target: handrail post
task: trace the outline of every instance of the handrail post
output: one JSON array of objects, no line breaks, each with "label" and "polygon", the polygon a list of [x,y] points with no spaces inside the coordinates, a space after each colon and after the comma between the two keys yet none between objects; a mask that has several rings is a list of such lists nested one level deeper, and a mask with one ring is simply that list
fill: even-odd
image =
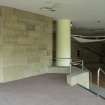
[{"label": "handrail post", "polygon": [[100,87],[100,74],[101,68],[98,69],[97,78],[97,83],[99,89]]},{"label": "handrail post", "polygon": [[[100,72],[102,72],[105,76],[105,72],[100,68],[99,67],[97,74],[97,85],[99,90],[100,88]],[[98,94],[96,95],[99,95],[99,91]]]},{"label": "handrail post", "polygon": [[82,73],[84,70],[84,63],[82,59]]},{"label": "handrail post", "polygon": [[72,59],[70,59],[70,75],[72,71],[71,69],[73,68],[71,68],[72,66]]}]

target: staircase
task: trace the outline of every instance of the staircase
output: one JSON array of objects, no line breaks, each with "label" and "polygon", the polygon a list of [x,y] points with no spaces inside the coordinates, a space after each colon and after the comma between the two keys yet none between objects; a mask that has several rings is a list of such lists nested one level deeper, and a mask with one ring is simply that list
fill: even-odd
[{"label": "staircase", "polygon": [[[83,88],[84,88],[93,93],[97,95],[98,96],[102,97],[103,99],[105,96],[105,88],[100,87],[100,81],[99,83],[100,79],[100,75],[101,77],[100,73],[101,71],[104,75],[105,73],[102,69],[99,68],[98,71],[97,75],[98,74],[97,78],[98,76],[97,82],[98,86],[92,83],[91,78],[92,78],[90,74],[91,74],[84,66],[82,62],[82,66],[81,63],[76,64],[78,63],[76,62],[77,63],[73,62],[72,62],[70,66],[71,67],[59,67],[55,66],[51,68],[50,67],[50,72],[48,73],[55,73],[62,74],[66,74],[66,76],[67,84],[71,86],[69,87],[73,87],[78,84]],[[77,66],[80,64],[81,66]]]},{"label": "staircase", "polygon": [[[48,73],[66,73],[67,75],[66,79],[67,77],[67,84],[71,86],[73,86],[79,84],[83,86],[84,86],[84,87],[89,89],[89,72],[85,67],[84,69],[84,65],[83,60],[77,59],[64,58],[66,59],[70,59],[71,63],[70,61],[70,66],[66,67],[68,66],[64,67],[58,66],[53,66],[50,68],[50,72]],[[65,59],[63,58],[58,58],[61,59]]]}]

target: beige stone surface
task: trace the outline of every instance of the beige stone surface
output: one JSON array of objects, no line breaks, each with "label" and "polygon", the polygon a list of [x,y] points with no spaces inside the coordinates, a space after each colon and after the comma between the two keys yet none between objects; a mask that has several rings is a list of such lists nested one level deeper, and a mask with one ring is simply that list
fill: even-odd
[{"label": "beige stone surface", "polygon": [[0,6],[0,66],[0,75],[0,81],[9,81],[18,79],[43,73],[47,71],[48,67],[51,65],[52,51],[52,18],[35,14],[28,12],[19,10],[12,8]]}]

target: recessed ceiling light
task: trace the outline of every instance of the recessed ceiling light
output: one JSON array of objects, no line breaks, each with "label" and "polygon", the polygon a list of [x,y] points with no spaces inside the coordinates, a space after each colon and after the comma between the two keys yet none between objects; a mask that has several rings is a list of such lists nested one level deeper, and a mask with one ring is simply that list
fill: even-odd
[{"label": "recessed ceiling light", "polygon": [[97,20],[97,23],[101,23],[101,20]]}]

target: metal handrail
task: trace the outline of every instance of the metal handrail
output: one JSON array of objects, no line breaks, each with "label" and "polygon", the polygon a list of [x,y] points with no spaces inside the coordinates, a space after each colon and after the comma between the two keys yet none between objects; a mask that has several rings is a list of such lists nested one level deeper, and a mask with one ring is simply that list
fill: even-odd
[{"label": "metal handrail", "polygon": [[105,76],[105,71],[104,71],[100,68],[98,69],[97,78],[97,84],[99,89],[100,87],[100,72],[102,72]]},{"label": "metal handrail", "polygon": [[[52,58],[53,60],[57,60],[58,59],[58,60],[63,59],[71,59],[73,58]],[[75,59],[77,58],[73,59],[73,60],[79,60],[80,61],[82,59]]]},{"label": "metal handrail", "polygon": [[75,59],[78,61],[71,61],[70,66],[75,65],[81,65],[82,67],[81,73],[82,72],[84,71],[84,61],[79,59]]},{"label": "metal handrail", "polygon": [[[82,69],[81,72],[83,72],[84,68],[84,64],[83,60],[79,59],[73,59],[72,61],[72,58],[53,58],[53,60],[66,60],[70,59],[70,66],[69,64],[70,68],[70,74],[71,72],[71,66],[74,65],[80,65],[81,64],[82,65]],[[74,60],[76,61],[73,61]]]}]

